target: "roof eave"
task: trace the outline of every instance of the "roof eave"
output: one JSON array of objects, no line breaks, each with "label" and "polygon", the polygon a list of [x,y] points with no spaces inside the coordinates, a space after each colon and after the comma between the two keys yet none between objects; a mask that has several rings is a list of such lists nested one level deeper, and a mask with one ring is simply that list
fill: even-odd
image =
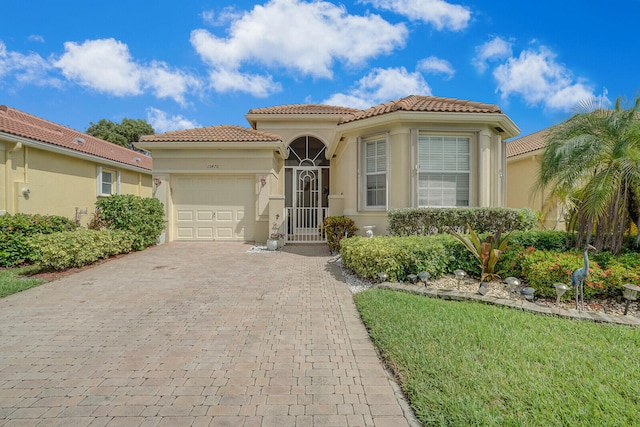
[{"label": "roof eave", "polygon": [[286,154],[286,145],[281,141],[227,141],[223,142],[205,141],[140,141],[133,144],[136,146],[151,153],[155,150],[174,149],[208,149],[212,148],[221,149],[237,149],[244,150],[248,149],[253,150],[257,149],[274,150],[283,158]]},{"label": "roof eave", "polygon": [[254,130],[260,120],[262,122],[287,121],[293,121],[300,122],[298,121],[317,122],[327,122],[336,124],[346,116],[346,114],[317,113],[315,114],[278,114],[280,113],[272,114],[249,113],[244,116]]}]

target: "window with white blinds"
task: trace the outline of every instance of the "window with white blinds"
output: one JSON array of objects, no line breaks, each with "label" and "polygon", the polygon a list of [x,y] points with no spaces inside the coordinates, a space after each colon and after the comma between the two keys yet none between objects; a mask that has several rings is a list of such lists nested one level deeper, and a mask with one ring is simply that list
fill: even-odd
[{"label": "window with white blinds", "polygon": [[386,138],[364,142],[364,160],[365,207],[386,207],[387,180],[387,145]]},{"label": "window with white blinds", "polygon": [[471,168],[470,137],[450,136],[436,136],[418,135],[418,202],[420,207],[443,206],[470,206],[470,174]]}]

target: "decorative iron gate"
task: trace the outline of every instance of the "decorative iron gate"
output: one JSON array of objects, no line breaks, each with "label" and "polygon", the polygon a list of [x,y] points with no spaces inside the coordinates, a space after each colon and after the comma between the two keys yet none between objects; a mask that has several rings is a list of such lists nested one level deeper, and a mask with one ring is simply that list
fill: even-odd
[{"label": "decorative iron gate", "polygon": [[310,137],[302,137],[290,144],[290,155],[285,164],[285,201],[286,205],[285,236],[287,242],[326,243],[326,235],[322,227],[325,218],[328,214],[329,170],[328,161],[325,157],[325,147],[320,140]]}]

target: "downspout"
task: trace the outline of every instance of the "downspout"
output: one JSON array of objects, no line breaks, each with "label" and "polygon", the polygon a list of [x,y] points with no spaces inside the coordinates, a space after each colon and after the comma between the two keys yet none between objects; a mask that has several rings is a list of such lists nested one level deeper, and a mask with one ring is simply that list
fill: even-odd
[{"label": "downspout", "polygon": [[23,147],[22,142],[16,142],[12,148],[8,150],[5,163],[5,206],[8,214],[15,214],[15,208],[12,176],[11,172],[13,168],[12,154],[20,151]]}]

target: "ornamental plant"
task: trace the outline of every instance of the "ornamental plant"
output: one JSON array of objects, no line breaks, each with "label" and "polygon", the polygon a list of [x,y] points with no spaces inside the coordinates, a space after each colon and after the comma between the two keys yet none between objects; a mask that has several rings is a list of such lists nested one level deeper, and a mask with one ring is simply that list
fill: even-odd
[{"label": "ornamental plant", "polygon": [[344,216],[330,216],[325,218],[322,226],[325,232],[326,232],[327,240],[331,252],[340,252],[340,241],[344,238],[354,236],[358,229],[352,219]]},{"label": "ornamental plant", "polygon": [[496,266],[502,253],[506,250],[510,235],[502,236],[502,227],[498,229],[495,234],[487,236],[482,242],[479,237],[473,230],[469,224],[466,225],[469,233],[469,237],[460,234],[454,231],[448,231],[451,235],[462,243],[478,262],[481,269],[481,276],[480,280],[483,282],[500,278],[499,274],[496,270]]},{"label": "ornamental plant", "polygon": [[[536,289],[536,295],[544,297],[555,297],[554,283],[561,283],[570,284],[572,272],[583,265],[582,252],[565,252],[534,250],[529,250],[521,260],[523,277],[527,280],[528,285]],[[629,254],[622,262],[613,258],[609,259],[606,266],[602,266],[595,260],[590,260],[589,276],[585,279],[584,288],[585,297],[620,297],[622,293],[622,285],[626,283],[640,283],[640,277],[639,271],[633,264],[638,265],[640,254]],[[565,298],[571,298],[576,295],[572,290],[567,293]]]}]

